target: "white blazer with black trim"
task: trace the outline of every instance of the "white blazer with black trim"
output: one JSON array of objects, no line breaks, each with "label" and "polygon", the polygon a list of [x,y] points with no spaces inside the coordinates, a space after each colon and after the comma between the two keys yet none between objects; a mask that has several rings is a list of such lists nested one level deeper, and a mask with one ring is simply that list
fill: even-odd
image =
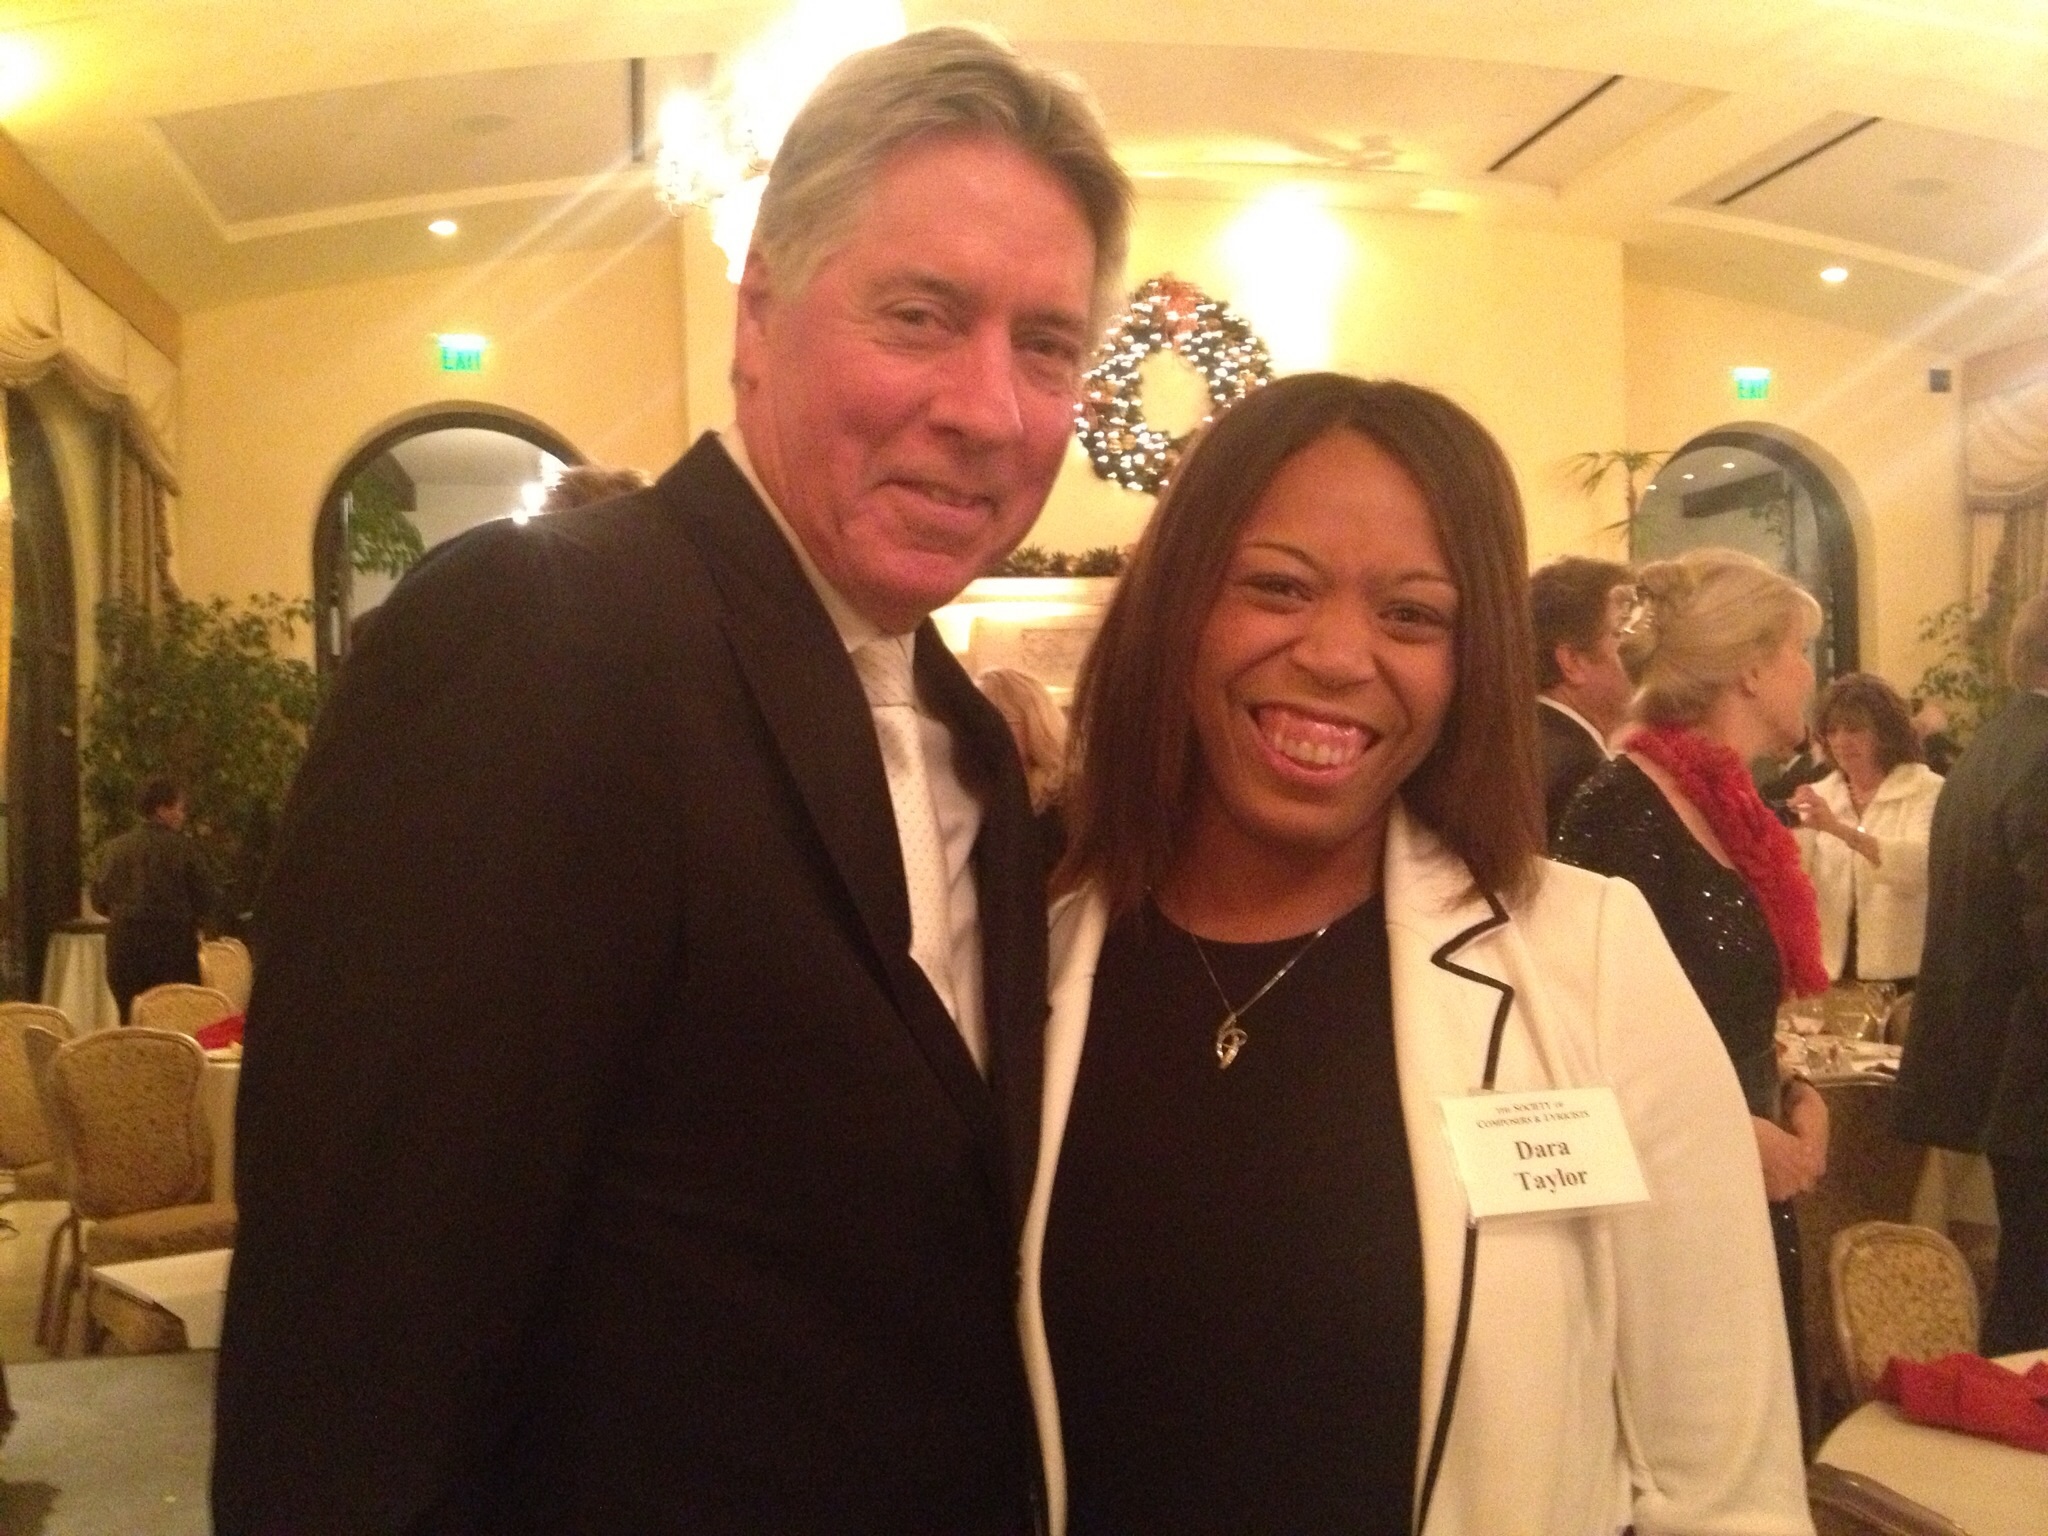
[{"label": "white blazer with black trim", "polygon": [[[1754,1134],[1729,1059],[1638,892],[1625,882],[1545,862],[1536,893],[1511,911],[1474,887],[1465,865],[1397,805],[1389,827],[1385,879],[1396,1053],[1422,1235],[1425,1301],[1417,1497],[1424,1536],[1605,1536],[1632,1524],[1639,1535],[1804,1536],[1811,1532],[1789,1355]],[[1488,1077],[1500,1091],[1605,1084],[1615,1089],[1651,1194],[1650,1204],[1591,1215],[1489,1223],[1469,1240],[1464,1199],[1443,1132],[1438,1100],[1475,1091]],[[1045,1098],[1037,1181],[1024,1232],[1021,1324],[1044,1451],[1051,1533],[1065,1531],[1066,1485],[1055,1378],[1044,1326],[1039,1273],[1061,1142],[1079,1066],[1106,912],[1087,890],[1054,908]]]}]

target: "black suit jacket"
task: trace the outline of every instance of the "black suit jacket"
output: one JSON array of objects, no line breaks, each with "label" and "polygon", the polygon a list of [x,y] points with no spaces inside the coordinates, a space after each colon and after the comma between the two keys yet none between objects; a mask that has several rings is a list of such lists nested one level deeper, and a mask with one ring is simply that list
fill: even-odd
[{"label": "black suit jacket", "polygon": [[1547,830],[1553,837],[1575,792],[1608,758],[1581,723],[1539,698],[1537,710]]},{"label": "black suit jacket", "polygon": [[2048,697],[2027,693],[1985,723],[1956,761],[1937,801],[1930,835],[1927,933],[1895,1100],[1896,1128],[1910,1141],[2017,1158],[2048,1157]]},{"label": "black suit jacket", "polygon": [[986,1084],[908,949],[909,912],[887,786],[868,709],[842,644],[780,534],[723,450],[706,438],[648,491],[583,511],[481,530],[431,556],[396,592],[344,671],[293,796],[261,919],[236,1148],[241,1224],[220,1364],[214,1502],[219,1532],[1014,1532],[1030,1526],[1038,1468],[1014,1322],[1016,1232],[1035,1156],[1046,996],[1041,859],[1009,733],[925,624],[916,668],[987,808],[976,852],[992,1074]]}]

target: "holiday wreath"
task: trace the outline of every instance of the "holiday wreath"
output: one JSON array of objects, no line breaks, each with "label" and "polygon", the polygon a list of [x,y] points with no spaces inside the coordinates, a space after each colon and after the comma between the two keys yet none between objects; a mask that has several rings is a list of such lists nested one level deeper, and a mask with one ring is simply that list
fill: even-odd
[{"label": "holiday wreath", "polygon": [[1273,377],[1267,348],[1242,317],[1192,284],[1167,276],[1148,280],[1137,290],[1124,314],[1112,325],[1084,379],[1075,428],[1099,476],[1140,492],[1155,493],[1174,467],[1195,429],[1172,436],[1145,420],[1139,373],[1146,357],[1169,350],[1194,368],[1206,384],[1212,410],[1199,426]]}]

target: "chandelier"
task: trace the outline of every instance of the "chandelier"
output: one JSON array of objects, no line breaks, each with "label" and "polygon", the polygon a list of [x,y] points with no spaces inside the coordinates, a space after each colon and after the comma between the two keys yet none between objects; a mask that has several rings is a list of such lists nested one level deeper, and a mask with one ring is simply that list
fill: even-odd
[{"label": "chandelier", "polygon": [[769,164],[797,110],[831,68],[851,53],[901,37],[907,31],[900,0],[798,0],[789,13],[741,51],[723,63],[709,88],[674,92],[663,103],[658,117],[659,143],[654,166],[654,186],[663,205],[677,217],[698,208],[710,218],[712,238],[727,258],[727,278],[739,282]]}]

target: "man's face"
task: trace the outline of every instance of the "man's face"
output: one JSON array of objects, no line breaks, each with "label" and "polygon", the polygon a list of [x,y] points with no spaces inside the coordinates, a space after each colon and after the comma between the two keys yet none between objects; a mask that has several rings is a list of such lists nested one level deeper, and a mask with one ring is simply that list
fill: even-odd
[{"label": "man's face", "polygon": [[1055,174],[1007,141],[989,136],[948,135],[912,142],[886,162],[849,237],[795,294],[779,293],[759,259],[751,256],[741,286],[736,351],[738,421],[757,473],[826,579],[867,618],[891,632],[905,632],[1011,550],[1035,521],[1063,461],[1086,347],[1095,247],[1080,205]]},{"label": "man's face", "polygon": [[1627,603],[1622,589],[1609,596],[1607,620],[1596,642],[1589,650],[1560,645],[1556,659],[1565,676],[1567,701],[1601,732],[1610,735],[1624,722],[1634,689],[1620,656],[1621,621]]}]

